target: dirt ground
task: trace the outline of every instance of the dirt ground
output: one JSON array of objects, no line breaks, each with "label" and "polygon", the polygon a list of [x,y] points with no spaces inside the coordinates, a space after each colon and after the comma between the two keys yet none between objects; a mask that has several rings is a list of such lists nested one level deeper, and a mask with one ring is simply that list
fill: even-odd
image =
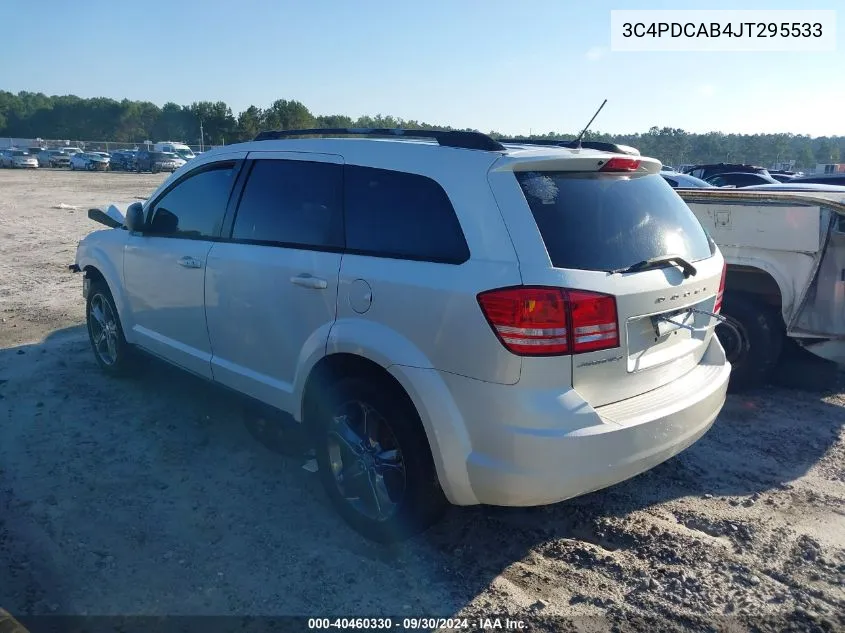
[{"label": "dirt ground", "polygon": [[[531,630],[750,630],[844,630],[845,614],[845,379],[837,374],[834,388],[820,392],[772,387],[730,399],[712,430],[689,450],[657,468],[619,486],[550,507],[531,509],[455,508],[428,533],[396,547],[376,546],[355,535],[331,510],[314,474],[303,469],[303,456],[281,454],[258,442],[245,425],[238,403],[207,384],[154,362],[133,379],[109,380],[98,371],[85,334],[81,278],[68,271],[78,239],[99,226],[86,218],[87,207],[147,197],[164,176],[0,170],[0,606],[15,615],[54,614],[316,615],[417,617],[510,615],[531,622]],[[552,616],[578,618],[566,624]]]}]

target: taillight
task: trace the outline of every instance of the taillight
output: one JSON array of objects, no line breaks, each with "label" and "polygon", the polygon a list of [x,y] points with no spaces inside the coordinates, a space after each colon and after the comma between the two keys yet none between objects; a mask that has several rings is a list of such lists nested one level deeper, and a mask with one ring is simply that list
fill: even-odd
[{"label": "taillight", "polygon": [[567,290],[569,300],[575,353],[585,352],[618,347],[619,339],[615,297],[598,293],[575,290]]},{"label": "taillight", "polygon": [[717,293],[713,311],[716,313],[720,312],[722,306],[725,287],[726,279],[726,272],[727,268],[726,261],[723,265],[723,269],[721,277],[720,282],[719,288]]},{"label": "taillight", "polygon": [[638,169],[641,162],[639,159],[615,157],[608,160],[599,170],[603,172],[612,171],[634,171]]},{"label": "taillight", "polygon": [[529,356],[544,356],[586,352],[617,347],[619,343],[616,304],[614,296],[585,291],[543,287],[515,287],[484,292],[478,295],[479,304],[485,316],[505,347],[515,354]]},{"label": "taillight", "polygon": [[516,354],[529,355],[553,355],[567,353],[569,345],[567,323],[567,309],[564,295],[556,288],[534,288],[524,287],[496,290],[482,293],[477,297],[483,312],[505,347]]}]

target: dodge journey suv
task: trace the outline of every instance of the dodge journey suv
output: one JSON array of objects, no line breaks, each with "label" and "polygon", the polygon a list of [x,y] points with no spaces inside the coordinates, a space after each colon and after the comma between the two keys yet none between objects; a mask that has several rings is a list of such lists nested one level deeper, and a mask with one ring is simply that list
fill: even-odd
[{"label": "dodge journey suv", "polygon": [[404,538],[432,524],[449,504],[523,506],[553,503],[612,485],[651,468],[691,445],[709,429],[724,403],[730,368],[714,331],[722,298],[724,259],[693,214],[660,175],[660,163],[650,158],[587,147],[501,143],[479,133],[393,130],[302,130],[262,133],[253,141],[208,151],[179,169],[144,202],[96,216],[114,228],[92,233],[79,244],[74,269],[83,271],[89,337],[97,362],[106,373],[126,373],[138,349],[290,414],[308,430],[326,493],[346,521],[369,538],[386,541]]}]

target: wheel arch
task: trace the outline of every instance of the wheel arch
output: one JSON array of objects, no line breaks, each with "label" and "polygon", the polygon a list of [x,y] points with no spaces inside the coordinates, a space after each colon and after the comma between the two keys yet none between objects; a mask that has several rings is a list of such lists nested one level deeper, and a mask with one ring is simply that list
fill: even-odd
[{"label": "wheel arch", "polygon": [[[321,391],[334,381],[345,375],[365,376],[373,380],[381,381],[395,391],[417,414],[425,434],[441,487],[451,503],[461,505],[477,503],[470,486],[466,468],[466,459],[471,451],[469,439],[463,426],[455,417],[456,409],[445,384],[434,369],[408,368],[398,365],[384,366],[373,360],[357,354],[346,352],[338,352],[325,355],[315,363],[305,380],[300,406],[300,420],[305,424],[314,415]],[[437,399],[437,412],[428,409],[420,394],[423,389],[427,397]],[[420,390],[414,388],[414,378],[426,381]]]},{"label": "wheel arch", "polygon": [[782,319],[786,322],[785,313],[794,300],[794,293],[785,272],[778,267],[766,261],[755,258],[726,258],[727,264],[725,286],[725,293],[740,293],[753,296],[759,301],[773,308],[780,314]]},{"label": "wheel arch", "polygon": [[85,276],[93,280],[102,281],[108,287],[118,311],[118,314],[125,336],[131,328],[129,326],[129,312],[122,289],[120,282],[121,276],[114,266],[108,263],[106,258],[95,259],[91,257],[87,257],[80,262],[80,269]]}]

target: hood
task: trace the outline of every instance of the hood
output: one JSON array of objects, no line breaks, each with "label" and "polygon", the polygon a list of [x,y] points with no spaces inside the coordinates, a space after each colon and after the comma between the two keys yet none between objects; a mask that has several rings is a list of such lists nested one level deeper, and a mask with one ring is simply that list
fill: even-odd
[{"label": "hood", "polygon": [[124,226],[125,222],[125,215],[115,204],[88,209],[88,218],[115,229],[116,228]]}]

